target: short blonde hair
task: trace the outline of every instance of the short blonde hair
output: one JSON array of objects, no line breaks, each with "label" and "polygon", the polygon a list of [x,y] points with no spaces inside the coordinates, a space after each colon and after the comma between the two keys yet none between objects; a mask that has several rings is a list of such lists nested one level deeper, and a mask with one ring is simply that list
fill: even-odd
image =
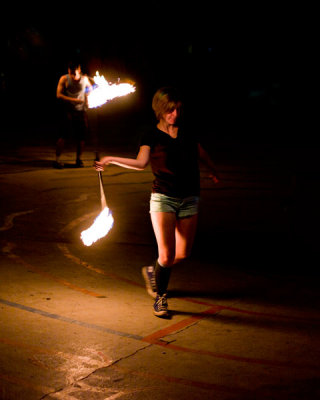
[{"label": "short blonde hair", "polygon": [[177,109],[179,115],[181,113],[182,103],[181,97],[176,89],[171,87],[163,87],[158,90],[153,97],[152,104],[152,109],[154,110],[157,120],[160,120],[163,115],[171,112]]}]

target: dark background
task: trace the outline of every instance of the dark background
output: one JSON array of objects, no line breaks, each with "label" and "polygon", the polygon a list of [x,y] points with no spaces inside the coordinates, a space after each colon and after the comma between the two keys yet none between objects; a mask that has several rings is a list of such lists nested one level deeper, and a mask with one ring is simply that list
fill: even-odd
[{"label": "dark background", "polygon": [[[317,138],[312,120],[315,107],[312,98],[316,81],[316,29],[313,23],[313,10],[274,6],[231,6],[223,10],[211,5],[150,2],[146,4],[107,4],[65,5],[44,11],[30,5],[3,14],[3,23],[1,29],[1,108],[2,112],[1,143],[12,140],[13,132],[17,140],[28,144],[55,143],[57,132],[57,104],[55,95],[58,79],[67,72],[68,59],[76,56],[81,60],[83,71],[92,77],[97,70],[113,83],[118,79],[134,81],[137,89],[135,94],[112,102],[94,112],[96,141],[103,142],[107,131],[109,140],[126,143],[136,140],[135,132],[152,120],[151,99],[156,89],[164,85],[176,85],[185,95],[188,116],[214,143],[255,143],[284,146],[314,146]],[[114,133],[118,128],[120,135]]]}]

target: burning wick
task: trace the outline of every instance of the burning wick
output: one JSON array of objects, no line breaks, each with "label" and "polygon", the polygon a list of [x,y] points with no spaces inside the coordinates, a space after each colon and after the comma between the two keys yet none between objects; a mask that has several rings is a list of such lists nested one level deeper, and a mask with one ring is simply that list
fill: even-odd
[{"label": "burning wick", "polygon": [[[100,171],[98,174],[99,180],[101,200],[102,212],[95,218],[93,225],[86,230],[81,232],[81,238],[83,242],[86,246],[91,246],[95,242],[101,238],[107,235],[113,225],[114,220],[111,212],[107,205],[102,180],[102,175]],[[96,157],[97,161],[99,158],[97,152]]]},{"label": "burning wick", "polygon": [[98,70],[93,78],[96,85],[93,89],[88,95],[88,108],[95,108],[101,106],[107,102],[117,97],[124,96],[135,91],[135,87],[129,83],[125,83],[109,84],[106,80],[103,75],[100,76]]},{"label": "burning wick", "polygon": [[114,220],[111,212],[109,208],[105,207],[102,211],[96,218],[93,223],[88,229],[81,232],[81,238],[85,246],[91,246],[95,242],[101,238],[107,235],[110,229],[112,228]]}]

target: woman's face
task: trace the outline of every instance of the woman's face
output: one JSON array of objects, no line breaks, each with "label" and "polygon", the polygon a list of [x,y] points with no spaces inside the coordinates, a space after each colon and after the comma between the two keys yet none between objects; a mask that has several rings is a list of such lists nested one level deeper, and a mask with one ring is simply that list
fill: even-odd
[{"label": "woman's face", "polygon": [[176,122],[178,117],[178,113],[177,109],[175,109],[171,112],[163,114],[163,118],[166,123],[170,125],[174,125]]}]

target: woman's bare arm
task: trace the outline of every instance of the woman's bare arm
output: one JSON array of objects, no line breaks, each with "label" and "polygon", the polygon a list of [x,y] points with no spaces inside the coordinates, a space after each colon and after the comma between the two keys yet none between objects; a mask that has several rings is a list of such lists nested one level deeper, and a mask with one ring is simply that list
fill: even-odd
[{"label": "woman's bare arm", "polygon": [[95,169],[98,171],[104,171],[104,165],[113,164],[126,168],[138,170],[144,170],[148,164],[150,159],[150,147],[146,145],[141,146],[138,154],[136,158],[127,158],[112,156],[107,156],[103,157],[100,161],[95,161]]},{"label": "woman's bare arm", "polygon": [[218,178],[214,162],[212,160],[206,150],[204,150],[202,146],[199,143],[198,145],[198,149],[199,157],[201,160],[206,166],[209,169],[210,173],[209,175],[212,180],[214,183],[218,183],[219,182],[219,178]]}]

